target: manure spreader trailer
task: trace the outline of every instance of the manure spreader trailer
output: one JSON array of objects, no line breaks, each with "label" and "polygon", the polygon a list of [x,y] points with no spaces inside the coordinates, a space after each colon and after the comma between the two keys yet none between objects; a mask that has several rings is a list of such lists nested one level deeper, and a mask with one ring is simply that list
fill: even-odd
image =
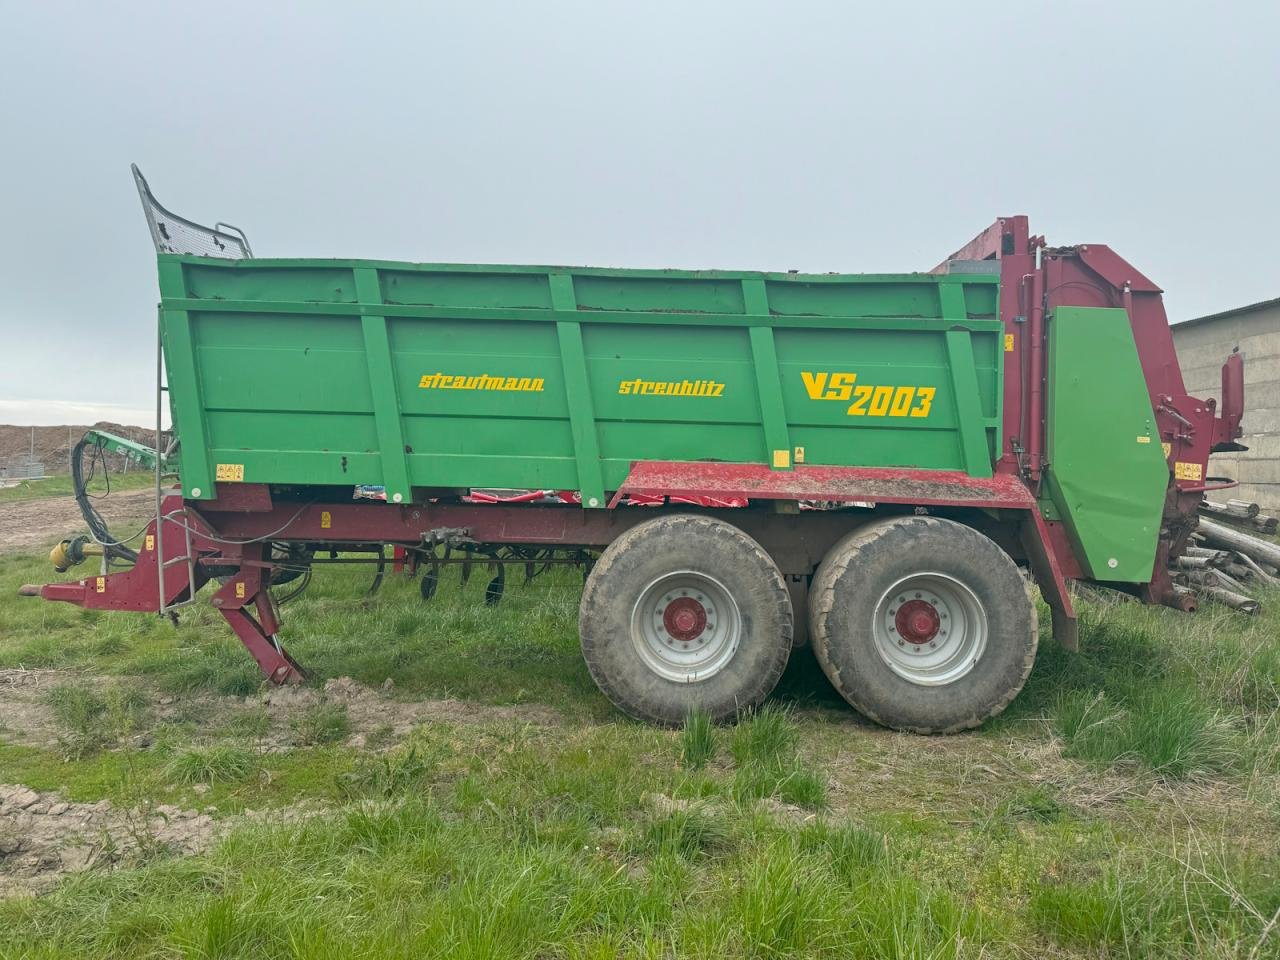
[{"label": "manure spreader trailer", "polygon": [[1204,491],[1233,484],[1206,475],[1210,452],[1239,448],[1243,363],[1238,353],[1225,361],[1222,404],[1186,395],[1158,286],[1104,244],[1049,247],[1022,216],[1003,217],[930,271],[880,275],[588,268],[257,258],[236,227],[202,227],[160,207],[134,168],[159,260],[159,332],[174,438],[164,451],[92,431],[73,455],[79,481],[87,458],[109,449],[179,477],[179,485],[157,491],[155,517],[131,545],[114,541],[77,483],[92,536],[65,541],[54,551],[59,570],[101,551],[102,575],[23,588],[23,592],[90,608],[171,614],[203,589],[273,683],[305,678],[283,645],[278,603],[304,586],[315,563],[356,558],[418,574],[428,598],[447,564],[495,570],[485,597],[497,601],[510,565],[531,574],[559,562],[588,568],[578,622],[585,663],[602,691],[623,711],[652,722],[678,724],[695,708],[723,720],[768,696],[796,644],[808,641],[835,688],[863,714],[893,728],[942,733],[976,726],[1008,705],[1031,671],[1039,632],[1032,583],[1050,608],[1054,638],[1074,650],[1078,632],[1067,581],[1086,580],[1189,611],[1195,600],[1172,584],[1166,564],[1186,547]]}]

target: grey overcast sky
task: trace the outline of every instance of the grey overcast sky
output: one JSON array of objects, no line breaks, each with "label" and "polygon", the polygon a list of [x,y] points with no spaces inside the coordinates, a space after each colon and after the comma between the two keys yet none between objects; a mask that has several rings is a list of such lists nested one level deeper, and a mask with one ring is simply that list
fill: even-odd
[{"label": "grey overcast sky", "polygon": [[1051,243],[1106,242],[1164,287],[1172,321],[1279,295],[1277,157],[1280,144],[1280,6],[1273,2],[796,2],[248,3],[2,2],[0,11],[0,422],[83,422],[101,417],[148,422],[153,393],[155,273],[152,250],[127,165],[137,161],[163,204],[198,221],[226,220],[246,228],[258,255],[868,272],[926,269],[1003,213],[1026,213]]}]

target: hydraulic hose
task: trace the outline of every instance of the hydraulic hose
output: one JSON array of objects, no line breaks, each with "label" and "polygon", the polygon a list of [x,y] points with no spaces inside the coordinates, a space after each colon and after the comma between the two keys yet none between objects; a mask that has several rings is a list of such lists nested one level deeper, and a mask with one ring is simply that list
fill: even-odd
[{"label": "hydraulic hose", "polygon": [[[87,485],[94,477],[100,464],[107,484],[106,494],[110,494],[110,480],[102,447],[86,438],[81,439],[71,450],[70,465],[75,499],[94,540],[102,546],[104,555],[108,561],[116,559],[131,563],[137,560],[136,551],[113,539],[105,521],[91,502],[93,498],[87,493]],[[92,448],[87,474],[85,469],[84,458],[86,448]]]}]

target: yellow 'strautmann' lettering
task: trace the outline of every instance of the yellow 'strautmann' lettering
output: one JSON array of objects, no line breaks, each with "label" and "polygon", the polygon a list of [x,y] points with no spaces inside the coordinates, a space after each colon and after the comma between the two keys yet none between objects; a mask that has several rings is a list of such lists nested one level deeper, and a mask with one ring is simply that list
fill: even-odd
[{"label": "yellow 'strautmann' lettering", "polygon": [[487,374],[475,375],[451,375],[440,372],[425,374],[421,377],[419,385],[420,389],[442,389],[513,392],[543,392],[545,384],[544,378],[491,376]]}]

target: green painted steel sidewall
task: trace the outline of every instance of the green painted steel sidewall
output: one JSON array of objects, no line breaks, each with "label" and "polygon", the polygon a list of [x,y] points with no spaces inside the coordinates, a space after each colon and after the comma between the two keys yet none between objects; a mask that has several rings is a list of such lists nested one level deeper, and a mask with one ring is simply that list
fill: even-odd
[{"label": "green painted steel sidewall", "polygon": [[1097,580],[1139,583],[1150,581],[1169,473],[1126,310],[1106,308],[1060,307],[1050,317],[1048,329],[1047,460],[1046,485],[1058,516],[1064,521],[1088,575]]},{"label": "green painted steel sidewall", "polygon": [[[620,485],[635,460],[707,460],[778,465],[802,447],[805,464],[948,469],[987,477],[1000,444],[1004,338],[997,317],[998,277],[983,275],[810,275],[299,260],[225,261],[161,255],[162,333],[174,423],[180,436],[183,486],[189,497],[210,498],[220,466],[247,482],[286,484],[382,484],[407,500],[415,486],[581,489],[595,498]],[[880,388],[859,412],[852,410],[861,387]]]}]

